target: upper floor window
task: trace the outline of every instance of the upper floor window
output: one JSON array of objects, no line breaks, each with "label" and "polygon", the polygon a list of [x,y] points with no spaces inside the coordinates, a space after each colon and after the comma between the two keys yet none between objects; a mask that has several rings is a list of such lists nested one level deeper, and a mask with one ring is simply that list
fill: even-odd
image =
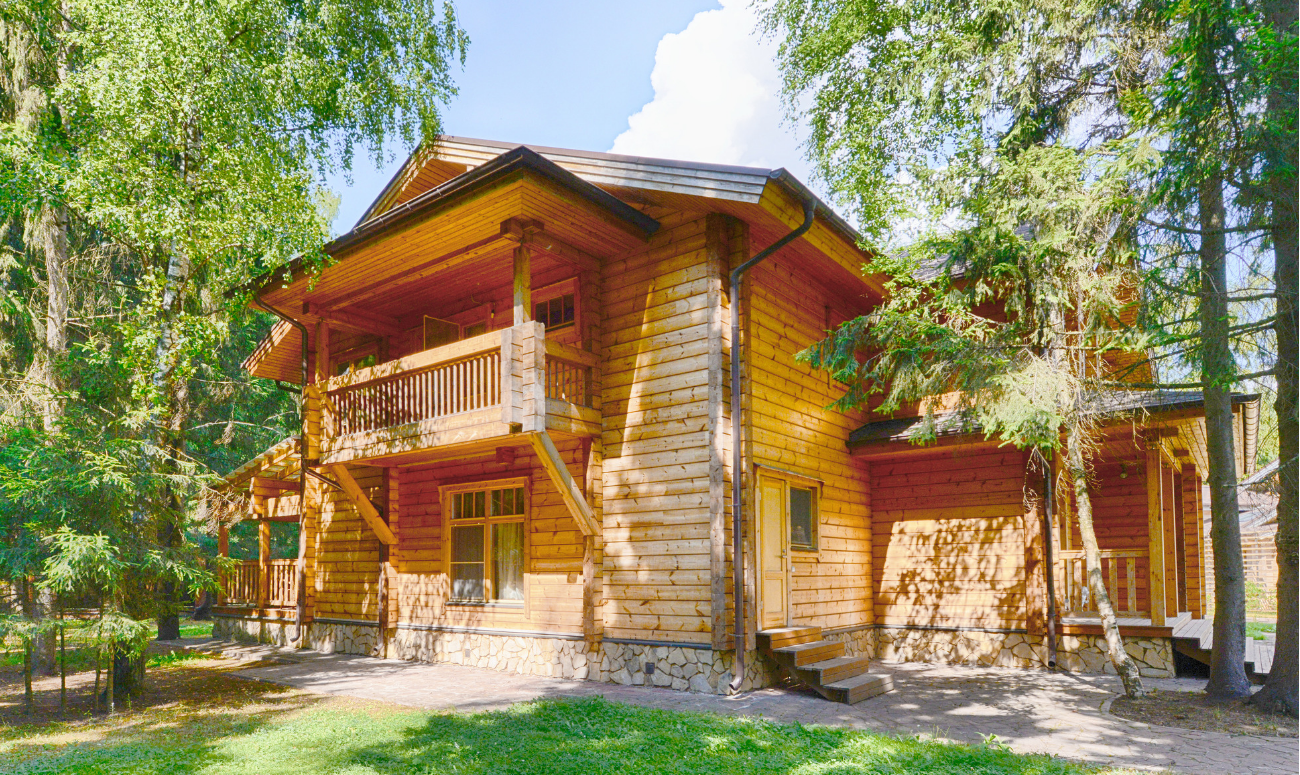
[{"label": "upper floor window", "polygon": [[450,547],[448,557],[452,601],[464,603],[495,603],[518,604],[524,600],[523,578],[524,572],[525,517],[527,513],[527,495],[521,479],[444,488],[444,506]]},{"label": "upper floor window", "polygon": [[534,320],[543,323],[548,331],[573,323],[575,318],[575,294],[569,293],[536,303],[534,311]]}]

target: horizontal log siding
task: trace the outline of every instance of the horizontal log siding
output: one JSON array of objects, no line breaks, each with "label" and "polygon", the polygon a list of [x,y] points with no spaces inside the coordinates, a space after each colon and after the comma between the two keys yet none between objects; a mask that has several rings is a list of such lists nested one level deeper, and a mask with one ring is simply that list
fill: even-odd
[{"label": "horizontal log siding", "polygon": [[[1101,550],[1136,550],[1145,552],[1149,549],[1145,460],[1145,451],[1131,445],[1109,444],[1105,456],[1094,466],[1094,476],[1090,487],[1098,545]],[[1144,557],[1135,560],[1135,585],[1137,589],[1137,610],[1150,612],[1149,589],[1149,559]],[[1069,515],[1068,548],[1081,550],[1083,546],[1075,510],[1071,508]]]},{"label": "horizontal log siding", "polygon": [[1024,457],[1019,451],[987,450],[976,453],[947,452],[877,461],[871,465],[875,610],[878,623],[892,625],[1009,628],[1026,628],[1023,517]]},{"label": "horizontal log siding", "polygon": [[604,636],[706,643],[710,638],[710,581],[709,464],[707,444],[708,351],[707,276],[705,218],[666,225],[643,249],[603,264],[603,412]]},{"label": "horizontal log siding", "polygon": [[[531,451],[519,447],[512,465],[497,463],[495,457],[397,469],[399,480],[398,529],[399,543],[395,553],[391,619],[399,623],[451,627],[479,627],[572,633],[581,632],[583,538],[560,496]],[[530,510],[526,525],[525,607],[521,608],[447,605],[449,584],[446,572],[442,513],[439,492],[440,486],[522,477],[529,481]],[[583,481],[583,450],[578,442],[557,440],[557,447],[575,480]]]},{"label": "horizontal log siding", "polygon": [[[318,531],[315,535],[314,617],[319,618],[353,619],[374,621],[378,619],[378,593],[380,542],[346,493],[329,487],[321,487],[316,490],[322,497]],[[383,469],[365,466],[348,466],[353,478],[381,512],[385,509],[387,492]]]},{"label": "horizontal log siding", "polygon": [[793,624],[831,628],[872,624],[871,502],[868,498],[867,468],[849,456],[846,444],[849,433],[865,420],[859,412],[845,413],[825,408],[844,393],[825,373],[795,362],[795,354],[823,337],[827,328],[848,318],[848,311],[837,309],[819,284],[797,270],[793,262],[780,253],[752,270],[749,285],[750,341],[746,343],[747,375],[751,384],[750,418],[753,461],[824,480],[821,491],[818,552],[791,552],[790,615]]}]

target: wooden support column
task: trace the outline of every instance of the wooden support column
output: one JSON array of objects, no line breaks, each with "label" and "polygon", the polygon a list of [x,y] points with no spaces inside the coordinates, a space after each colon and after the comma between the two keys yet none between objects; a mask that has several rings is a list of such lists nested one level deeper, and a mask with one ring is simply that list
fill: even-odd
[{"label": "wooden support column", "polygon": [[[603,587],[604,583],[603,564],[603,529],[599,529],[592,535],[583,537],[583,633],[589,643],[595,643],[603,637]],[[602,490],[603,442],[598,438],[584,440],[584,456],[586,464],[584,491],[597,526],[603,528],[602,514],[603,494]]]},{"label": "wooden support column", "polygon": [[1195,466],[1188,463],[1181,468],[1181,489],[1183,536],[1186,559],[1186,577],[1188,610],[1193,618],[1202,618],[1204,614],[1201,580],[1201,567],[1203,563],[1200,539],[1200,516],[1194,491],[1198,483]]},{"label": "wooden support column", "polygon": [[1024,458],[1025,492],[1022,527],[1024,551],[1026,617],[1028,634],[1041,636],[1047,633],[1047,599],[1045,531],[1045,494],[1042,471],[1032,468],[1030,455],[1026,454]]},{"label": "wooden support column", "polygon": [[1145,471],[1147,487],[1148,543],[1148,597],[1151,621],[1154,626],[1164,626],[1166,613],[1164,556],[1164,499],[1161,454],[1157,445],[1149,444],[1146,451]]},{"label": "wooden support column", "polygon": [[731,581],[727,552],[730,546],[729,513],[727,509],[729,432],[725,402],[726,371],[724,367],[730,320],[725,288],[730,256],[728,225],[723,215],[715,213],[706,218],[706,250],[707,272],[706,309],[708,331],[707,390],[708,502],[710,525],[710,599],[712,648],[716,650],[734,649],[734,637],[727,632],[730,621],[727,602]]},{"label": "wooden support column", "polygon": [[518,245],[513,252],[513,322],[516,326],[532,321],[531,282],[531,255],[530,248],[524,245]]},{"label": "wooden support column", "polygon": [[259,571],[257,608],[262,609],[269,608],[270,578],[270,523],[263,513],[263,517],[258,523]]},{"label": "wooden support column", "polygon": [[[218,527],[218,555],[222,558],[229,558],[229,527],[221,523]],[[219,587],[217,594],[216,604],[219,606],[224,604],[225,600],[224,579],[222,579],[223,583]]]},{"label": "wooden support column", "polygon": [[1178,540],[1175,508],[1179,495],[1176,486],[1174,470],[1162,457],[1161,483],[1162,495],[1162,525],[1164,532],[1164,580],[1166,617],[1175,617],[1179,612],[1177,575],[1178,557],[1177,546]]},{"label": "wooden support column", "polygon": [[519,340],[519,365],[521,400],[521,428],[523,432],[546,432],[546,348],[544,326],[536,322],[525,322],[515,326],[515,333]]}]

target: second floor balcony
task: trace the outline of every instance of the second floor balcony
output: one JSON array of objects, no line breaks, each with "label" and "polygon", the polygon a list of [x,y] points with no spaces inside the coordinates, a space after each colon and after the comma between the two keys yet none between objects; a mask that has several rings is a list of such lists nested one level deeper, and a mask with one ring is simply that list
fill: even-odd
[{"label": "second floor balcony", "polygon": [[320,456],[322,465],[415,455],[424,451],[499,441],[512,435],[548,431],[557,435],[588,436],[600,433],[598,363],[594,354],[546,339],[544,326],[537,322],[526,322],[330,378],[311,390],[319,408]]}]

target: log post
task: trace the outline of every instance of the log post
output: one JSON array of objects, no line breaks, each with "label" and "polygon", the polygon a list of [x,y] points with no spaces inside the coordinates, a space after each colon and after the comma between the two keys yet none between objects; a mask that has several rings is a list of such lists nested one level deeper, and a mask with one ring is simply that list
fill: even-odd
[{"label": "log post", "polygon": [[519,326],[532,320],[531,285],[531,252],[527,246],[521,245],[513,250],[513,324]]},{"label": "log post", "polygon": [[1164,532],[1164,499],[1161,454],[1157,442],[1149,444],[1146,450],[1145,472],[1147,488],[1148,544],[1148,604],[1152,626],[1164,626],[1166,611],[1165,605]]},{"label": "log post", "polygon": [[[218,555],[222,558],[228,558],[229,554],[229,529],[227,525],[222,524],[218,526]],[[218,606],[225,604],[225,584],[227,580],[223,573],[218,589],[216,602]]]},{"label": "log post", "polygon": [[263,517],[258,523],[259,571],[257,606],[261,610],[269,607],[270,582],[270,523],[263,513]]}]

